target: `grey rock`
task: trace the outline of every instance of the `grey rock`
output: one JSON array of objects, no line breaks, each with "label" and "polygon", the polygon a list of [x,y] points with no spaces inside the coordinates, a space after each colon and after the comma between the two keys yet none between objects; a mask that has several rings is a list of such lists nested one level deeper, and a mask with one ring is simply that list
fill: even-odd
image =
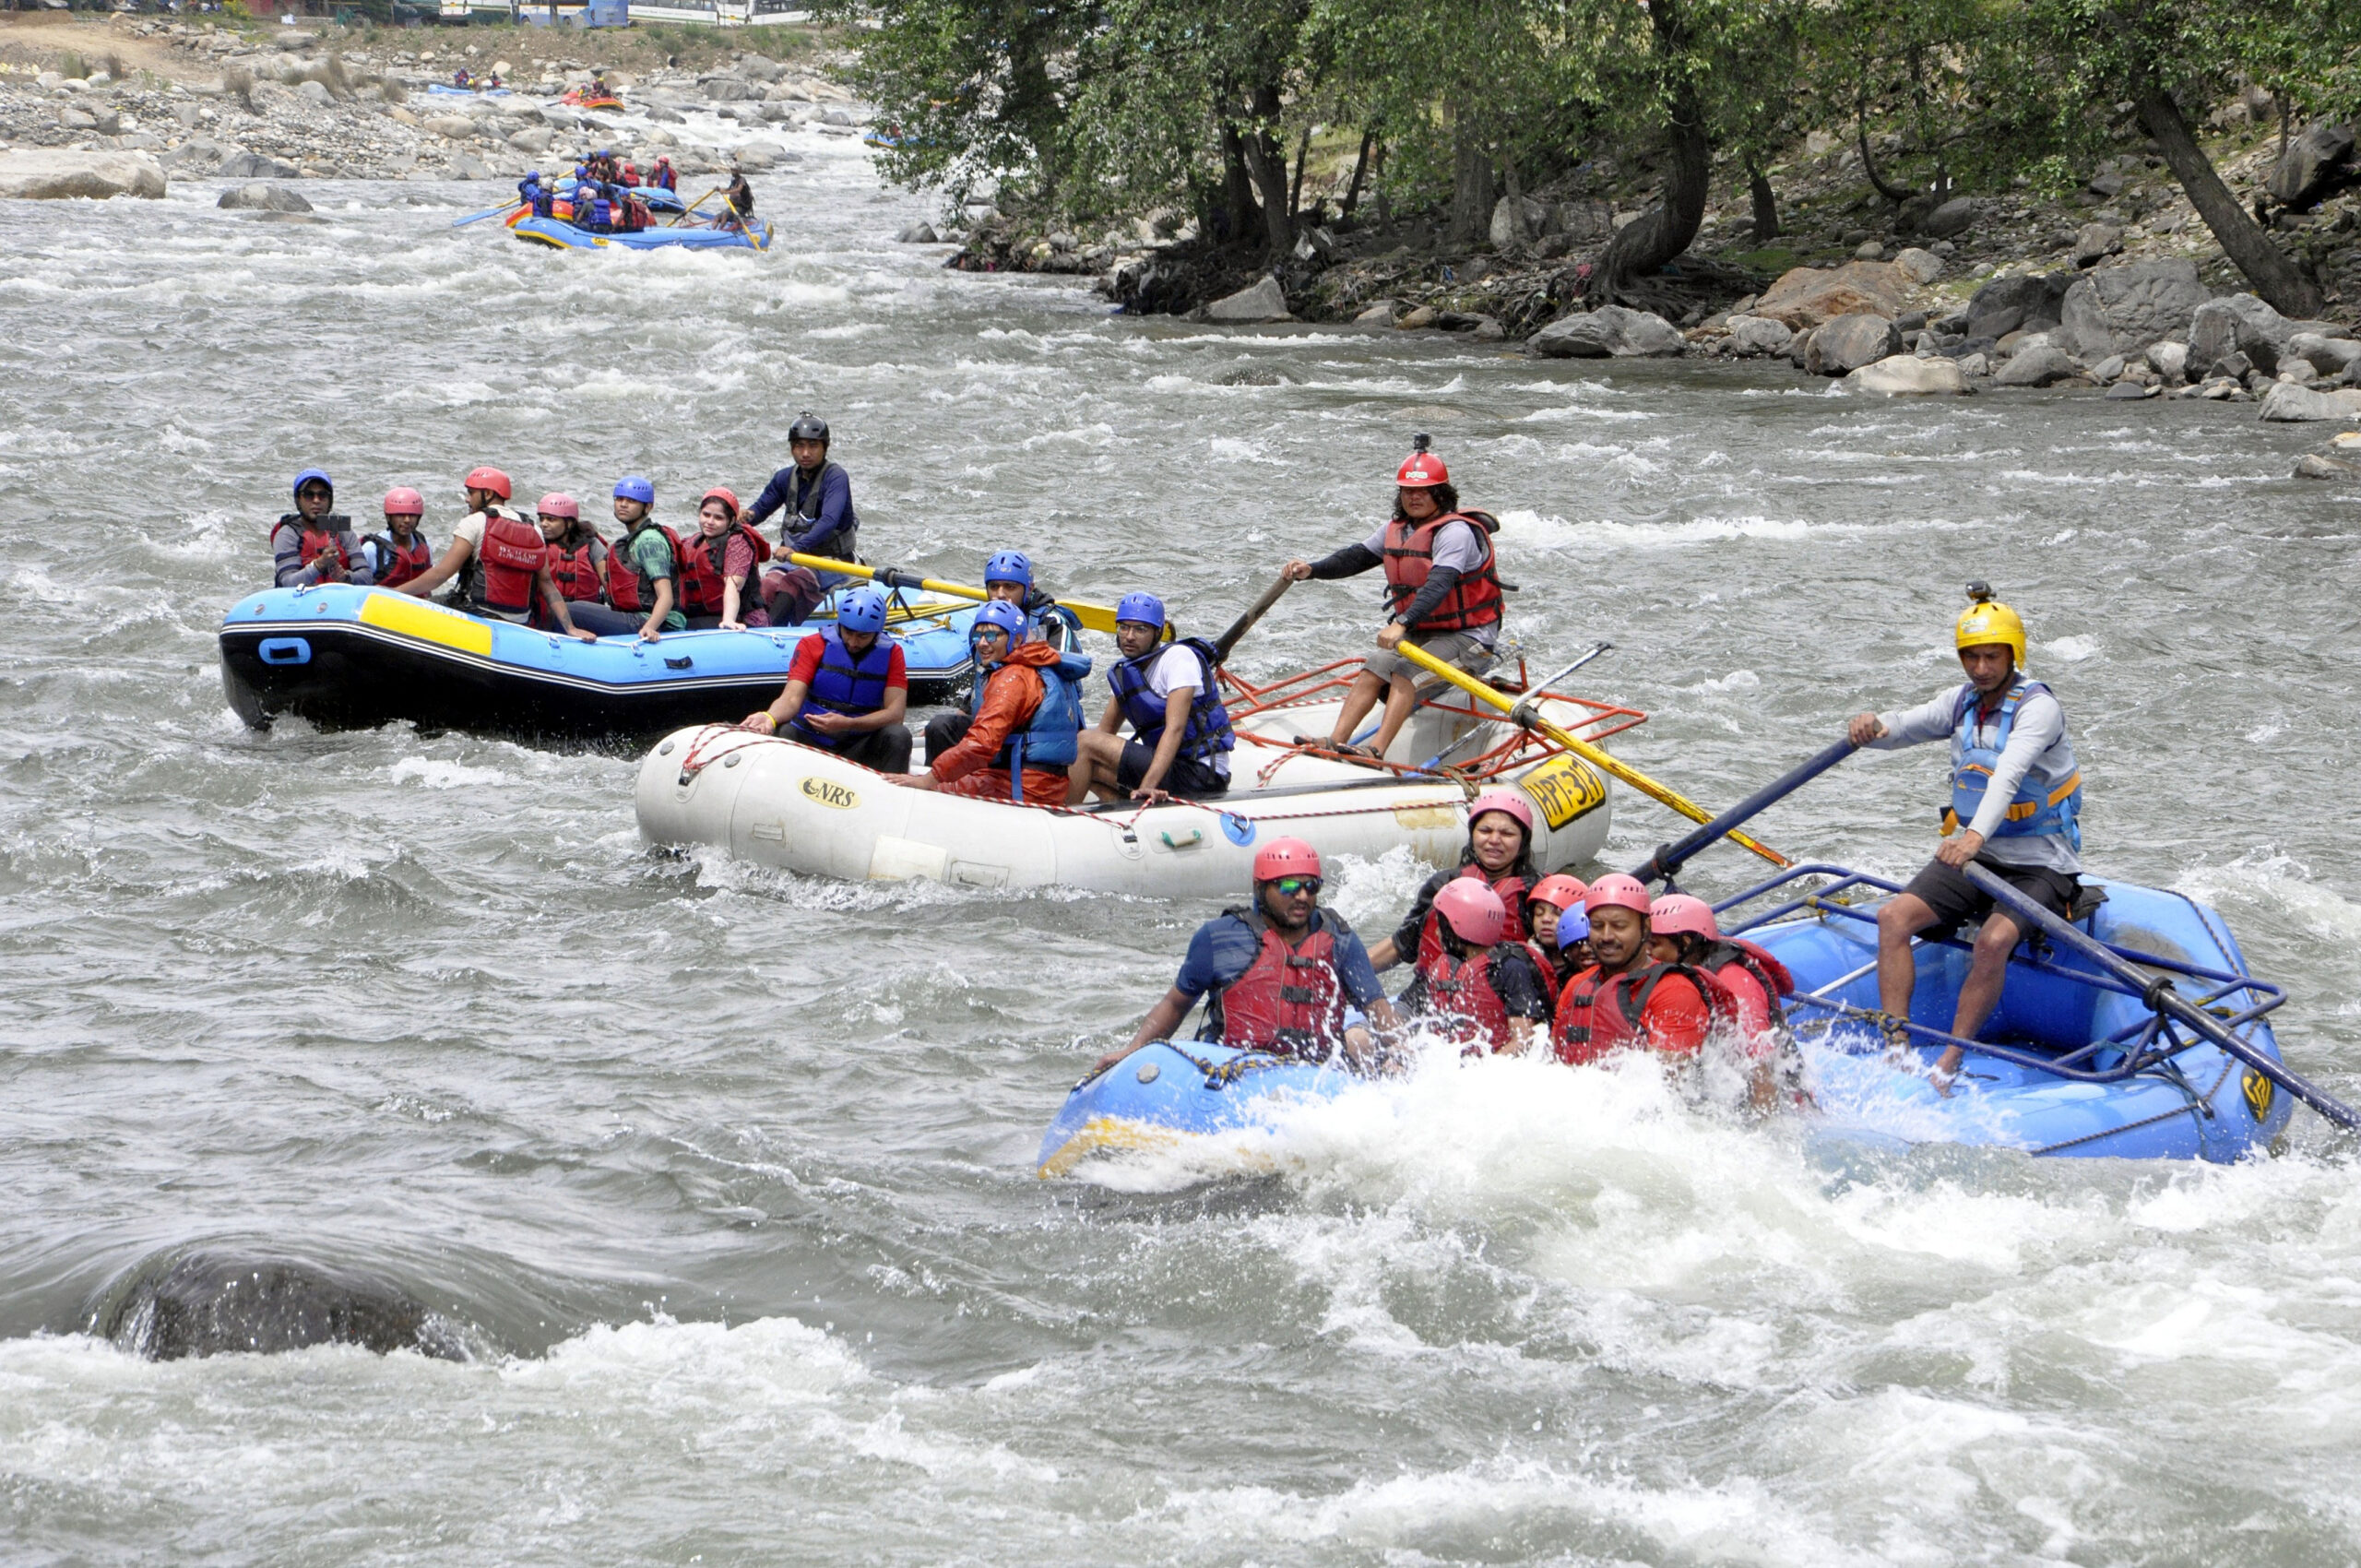
[{"label": "grey rock", "polygon": [[1924,359],[1910,355],[1897,355],[1855,369],[1844,380],[1848,389],[1888,396],[1964,395],[1970,391],[1965,375],[1957,362],[1941,358]]},{"label": "grey rock", "polygon": [[555,138],[555,132],[545,126],[528,128],[516,132],[507,138],[507,144],[519,151],[537,156],[549,150]]},{"label": "grey rock", "polygon": [[1353,325],[1359,327],[1392,327],[1397,302],[1392,299],[1382,299],[1371,302],[1361,309],[1353,319]]},{"label": "grey rock", "polygon": [[1962,374],[1972,379],[1989,376],[1991,370],[1990,362],[1987,355],[1979,350],[1961,355],[1954,362],[1960,368]]},{"label": "grey rock", "polygon": [[1824,324],[1813,333],[1806,351],[1805,371],[1813,374],[1841,375],[1903,353],[1901,335],[1892,322],[1879,315],[1857,314],[1842,315]]},{"label": "grey rock", "polygon": [[919,221],[905,228],[896,236],[897,244],[931,244],[939,243],[940,237],[930,223]]},{"label": "grey rock", "polygon": [[848,127],[856,126],[864,122],[849,108],[845,106],[831,106],[821,113],[819,119],[825,125]]},{"label": "grey rock", "polygon": [[726,76],[707,78],[699,84],[706,99],[716,102],[758,101],[763,97],[763,89],[742,79]]},{"label": "grey rock", "polygon": [[1742,355],[1778,355],[1786,352],[1794,338],[1793,332],[1783,323],[1771,318],[1748,315],[1733,315],[1726,322],[1732,349]]},{"label": "grey rock", "polygon": [[1505,254],[1521,248],[1527,240],[1539,237],[1546,230],[1550,212],[1544,203],[1525,197],[1521,205],[1513,198],[1503,196],[1495,203],[1489,228],[1489,237],[1494,249]]},{"label": "grey rock", "polygon": [[144,154],[129,152],[87,152],[43,148],[20,148],[0,152],[0,197],[40,199],[107,198],[123,195],[151,199],[165,196],[167,186],[162,167]]},{"label": "grey rock", "polygon": [[2187,343],[2169,339],[2149,345],[2143,355],[2149,366],[2168,383],[2183,379],[2189,356]]},{"label": "grey rock", "polygon": [[85,108],[70,103],[57,111],[56,122],[61,128],[71,131],[89,131],[97,127],[97,118]]},{"label": "grey rock", "polygon": [[164,154],[160,161],[169,172],[180,174],[208,174],[219,169],[228,159],[239,155],[235,148],[207,136],[194,136],[175,148]]},{"label": "grey rock", "polygon": [[1853,252],[1856,260],[1875,261],[1884,259],[1884,249],[1882,244],[1873,239],[1861,242]]},{"label": "grey rock", "polygon": [[2120,195],[2127,183],[2121,174],[2109,171],[2094,175],[2083,187],[2092,194],[2104,199],[2110,200]]},{"label": "grey rock", "polygon": [[1527,341],[1527,350],[1542,357],[1674,357],[1685,352],[1688,345],[1677,327],[1661,316],[1622,306],[1608,305],[1591,313],[1571,315],[1549,324]]},{"label": "grey rock", "polygon": [[2126,380],[2118,382],[2108,388],[2105,398],[2111,400],[2140,400],[2158,396],[2162,390],[2160,386]]},{"label": "grey rock", "polygon": [[2265,184],[2269,194],[2283,205],[2300,210],[2307,209],[2338,187],[2355,181],[2355,136],[2348,126],[2316,121],[2292,140]]},{"label": "grey rock", "polygon": [[1488,315],[1478,315],[1471,329],[1473,339],[1479,341],[1500,341],[1505,339],[1505,327],[1497,318]]},{"label": "grey rock", "polygon": [[492,180],[499,177],[496,171],[476,157],[464,151],[455,151],[449,157],[449,170],[452,177],[464,180]]},{"label": "grey rock", "polygon": [[2122,249],[2122,233],[2119,228],[2105,223],[2091,223],[2083,226],[2078,231],[2069,257],[2077,268],[2088,268],[2107,255],[2118,253]]},{"label": "grey rock", "polygon": [[2016,330],[2043,331],[2059,325],[2064,296],[2076,279],[2071,272],[2042,275],[2014,275],[1995,279],[1979,289],[1970,299],[1964,330],[1967,337],[2000,339]]},{"label": "grey rock", "polygon": [[2100,361],[2091,368],[2089,373],[2093,380],[2102,385],[2109,385],[2121,378],[2127,367],[2127,362],[2122,354],[2113,354]]},{"label": "grey rock", "polygon": [[2307,454],[2299,458],[2292,476],[2297,478],[2330,480],[2361,478],[2361,465],[2312,454]]},{"label": "grey rock", "polygon": [[465,1359],[464,1348],[448,1324],[389,1281],[263,1254],[196,1251],[153,1255],[138,1264],[128,1277],[111,1285],[92,1314],[119,1349],[157,1361],[225,1354],[279,1354],[323,1344],[358,1345],[381,1354],[406,1349],[453,1361]]},{"label": "grey rock", "polygon": [[2318,333],[2306,331],[2291,334],[2288,346],[2289,354],[2307,360],[2325,374],[2343,374],[2361,360],[2361,342],[2348,338],[2331,339]]},{"label": "grey rock", "polygon": [[314,104],[324,105],[333,101],[333,96],[325,83],[314,80],[305,80],[296,85],[295,90],[298,96]]},{"label": "grey rock", "polygon": [[2294,383],[2278,383],[2270,387],[2261,399],[2260,420],[2274,422],[2331,422],[2361,423],[2361,391],[2348,389],[2331,392],[2317,392]]},{"label": "grey rock", "polygon": [[2041,341],[2017,354],[1992,378],[1997,386],[2035,387],[2047,386],[2081,374],[2081,365],[2062,349],[2047,341]]},{"label": "grey rock", "polygon": [[2068,346],[2086,358],[2140,354],[2151,344],[2186,332],[2195,313],[2209,298],[2190,258],[2162,256],[2096,270],[2071,284],[2060,303],[2060,333]]},{"label": "grey rock", "polygon": [[2189,365],[2192,375],[2238,374],[2219,368],[2233,355],[2243,355],[2249,366],[2274,374],[2278,361],[2293,335],[2295,326],[2252,293],[2239,293],[2206,302],[2194,312],[2190,325]]},{"label": "grey rock", "polygon": [[1282,321],[1293,319],[1281,287],[1275,279],[1266,276],[1249,287],[1206,306],[1206,316],[1209,321],[1228,324]]},{"label": "grey rock", "polygon": [[775,166],[786,158],[786,149],[780,144],[764,139],[754,139],[742,144],[734,150],[735,160],[742,167],[752,170],[766,170]]},{"label": "grey rock", "polygon": [[465,114],[438,114],[425,118],[422,128],[449,139],[462,141],[473,138],[477,128],[474,118]]},{"label": "grey rock", "polygon": [[1933,209],[1921,223],[1920,231],[1932,238],[1945,239],[1960,234],[1972,226],[1976,217],[1975,202],[1969,197],[1957,197],[1944,203]]},{"label": "grey rock", "polygon": [[223,209],[303,213],[313,211],[312,205],[299,194],[274,184],[254,182],[225,191],[216,205]]},{"label": "grey rock", "polygon": [[1944,265],[1941,257],[1926,249],[1912,247],[1904,250],[1893,258],[1894,265],[1921,285],[1930,284],[1942,274]]}]

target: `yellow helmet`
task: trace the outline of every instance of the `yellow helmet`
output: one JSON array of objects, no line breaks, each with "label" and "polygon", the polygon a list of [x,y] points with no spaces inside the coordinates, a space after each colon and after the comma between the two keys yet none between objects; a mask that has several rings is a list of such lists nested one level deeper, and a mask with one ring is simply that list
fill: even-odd
[{"label": "yellow helmet", "polygon": [[1955,624],[1955,647],[1963,649],[1977,646],[2004,644],[2011,648],[2015,666],[2022,669],[2026,660],[2026,639],[2021,616],[2010,606],[1994,599],[1988,584],[1978,582],[1968,584],[1967,591],[1972,602]]}]

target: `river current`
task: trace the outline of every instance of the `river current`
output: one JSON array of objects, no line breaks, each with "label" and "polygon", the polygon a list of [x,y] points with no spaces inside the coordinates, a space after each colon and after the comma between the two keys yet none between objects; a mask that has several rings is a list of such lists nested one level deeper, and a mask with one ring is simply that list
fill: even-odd
[{"label": "river current", "polygon": [[[2228,1169],[1952,1154],[1832,1161],[1793,1124],[1753,1128],[1637,1072],[1493,1061],[1358,1090],[1288,1126],[1255,1170],[1147,1163],[1076,1182],[1037,1180],[1033,1149],[1063,1091],[1165,989],[1204,904],[810,881],[640,847],[630,805],[634,761],[446,733],[246,731],[224,702],[213,644],[220,611],[269,576],[265,536],[299,467],[326,467],[356,516],[395,482],[422,489],[439,546],[474,463],[590,498],[645,470],[676,524],[708,483],[758,489],[803,407],[832,421],[871,556],[967,578],[993,548],[1027,547],[1054,588],[1101,600],[1149,586],[1193,629],[1223,625],[1282,564],[1367,532],[1414,431],[1431,431],[1469,503],[1500,511],[1514,633],[1536,664],[1610,638],[1581,689],[1652,713],[1619,752],[1706,803],[1726,802],[1828,742],[1850,712],[1917,701],[1956,679],[1947,632],[1972,577],[2021,606],[2082,748],[2094,869],[2212,900],[2291,1001],[2278,1033],[2295,1066],[2361,1097],[2361,866],[2354,828],[2356,495],[2285,478],[2315,433],[2260,426],[2248,408],[2044,393],[1871,404],[1773,370],[1538,362],[1456,340],[1119,319],[1071,282],[957,275],[891,236],[927,207],[880,186],[859,148],[813,136],[757,191],[785,236],[776,255],[548,255],[449,220],[489,199],[487,186],[305,184],[321,222],[255,222],[192,183],[161,203],[0,203],[0,1562],[53,1563],[2185,1563],[2324,1564],[2361,1554],[2361,1195],[2350,1151],[2302,1111],[2283,1155]],[[442,1314],[467,1360],[347,1348],[151,1363],[94,1333],[94,1313],[141,1260],[196,1246],[303,1259],[390,1279]],[[1930,849],[1942,759],[1929,751],[1855,760],[1761,821],[1781,849],[1907,875]],[[1367,583],[1299,586],[1240,650],[1250,677],[1338,657],[1372,625]],[[1423,870],[1397,855],[1332,876],[1331,901],[1372,932],[1394,920]],[[1629,862],[1679,825],[1622,792],[1611,860]],[[1707,892],[1751,879],[1729,848],[1699,862]]]}]

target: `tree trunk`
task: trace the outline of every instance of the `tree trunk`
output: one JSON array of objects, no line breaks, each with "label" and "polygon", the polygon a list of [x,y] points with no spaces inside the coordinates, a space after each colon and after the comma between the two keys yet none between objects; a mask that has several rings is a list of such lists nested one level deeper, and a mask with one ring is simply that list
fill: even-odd
[{"label": "tree trunk", "polygon": [[1465,113],[1453,113],[1453,186],[1449,216],[1448,243],[1455,248],[1470,248],[1487,239],[1494,196],[1491,158]]},{"label": "tree trunk", "polygon": [[1908,188],[1888,185],[1876,168],[1864,122],[1857,122],[1858,147],[1864,169],[1872,186],[1880,196],[1897,207],[1910,199],[1915,193]]},{"label": "tree trunk", "polygon": [[1341,217],[1349,218],[1356,212],[1365,176],[1368,172],[1376,135],[1374,129],[1366,129],[1362,137],[1355,166],[1344,201]]},{"label": "tree trunk", "polygon": [[1776,237],[1780,232],[1775,195],[1767,178],[1750,160],[1748,164],[1749,187],[1752,211],[1753,237],[1758,244]]},{"label": "tree trunk", "polygon": [[1686,251],[1701,227],[1709,191],[1711,148],[1701,94],[1684,62],[1690,41],[1680,0],[1656,0],[1649,6],[1654,53],[1658,69],[1671,75],[1667,133],[1668,158],[1660,202],[1616,232],[1602,255],[1585,291],[1597,303],[1613,303],[1619,291],[1634,280],[1652,274]]},{"label": "tree trunk", "polygon": [[1526,238],[1524,192],[1518,169],[1513,157],[1504,154],[1500,162],[1506,196],[1514,215],[1513,236],[1507,254],[1513,255],[1524,252]]},{"label": "tree trunk", "polygon": [[1226,232],[1216,237],[1227,244],[1245,247],[1252,246],[1263,217],[1255,200],[1253,184],[1247,167],[1244,137],[1235,124],[1225,119],[1221,128],[1225,178]]},{"label": "tree trunk", "polygon": [[1307,125],[1300,134],[1290,188],[1287,210],[1291,220],[1301,213],[1300,196],[1308,161],[1309,145],[1311,138],[1311,128]]},{"label": "tree trunk", "polygon": [[2324,303],[2319,291],[2272,241],[2240,206],[2194,137],[2176,101],[2151,72],[2143,71],[2131,86],[2142,127],[2159,145],[2166,163],[2227,255],[2251,283],[2257,294],[2284,315],[2303,320],[2318,316]]},{"label": "tree trunk", "polygon": [[1257,125],[1241,137],[1245,165],[1261,199],[1265,244],[1274,261],[1285,257],[1294,245],[1293,225],[1288,211],[1287,164],[1274,130],[1281,111],[1280,90],[1276,83],[1265,83],[1255,88],[1251,109]]}]

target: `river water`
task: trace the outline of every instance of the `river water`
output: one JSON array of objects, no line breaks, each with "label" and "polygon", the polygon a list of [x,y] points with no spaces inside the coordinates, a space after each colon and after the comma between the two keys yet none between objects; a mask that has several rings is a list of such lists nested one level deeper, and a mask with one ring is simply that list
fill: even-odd
[{"label": "river water", "polygon": [[[1620,752],[1706,802],[1726,802],[1824,743],[1851,711],[1918,700],[1956,678],[1945,644],[1964,581],[1987,577],[2023,608],[2082,747],[2094,866],[2213,900],[2292,1000],[2279,1034],[2296,1066],[2361,1095],[2361,918],[2347,774],[2354,742],[2355,497],[2284,478],[2314,433],[2262,428],[2248,408],[2038,394],[1871,406],[1774,371],[1536,362],[1457,341],[1113,320],[1070,283],[955,275],[889,236],[927,208],[880,188],[858,148],[812,137],[760,192],[787,235],[779,255],[551,255],[450,222],[486,187],[306,184],[324,222],[257,223],[188,184],[163,202],[0,206],[0,600],[12,631],[0,737],[0,1558],[14,1562],[2209,1563],[2322,1564],[2361,1553],[2361,1199],[2350,1154],[2303,1116],[2283,1157],[2226,1170],[1950,1155],[1832,1163],[1792,1125],[1754,1130],[1639,1073],[1493,1062],[1358,1091],[1289,1128],[1257,1171],[1156,1165],[1045,1184],[1031,1155],[1064,1088],[1160,994],[1204,905],[818,883],[639,848],[629,759],[445,734],[243,731],[224,704],[212,644],[220,610],[268,575],[264,536],[298,467],[327,467],[355,514],[396,481],[424,490],[439,544],[473,463],[596,498],[625,469],[651,472],[676,523],[706,483],[759,486],[800,408],[825,411],[857,484],[868,554],[966,577],[991,549],[1026,545],[1056,588],[1101,599],[1152,586],[1195,628],[1223,624],[1281,564],[1364,532],[1414,430],[1432,431],[1470,503],[1501,511],[1515,633],[1537,660],[1611,638],[1585,689],[1655,715]],[[137,1264],[198,1245],[370,1273],[425,1301],[470,1350],[462,1362],[344,1348],[150,1363],[88,1330]],[[1857,760],[1762,820],[1771,843],[1904,875],[1928,854],[1941,760],[1929,753]],[[1299,587],[1240,653],[1250,675],[1333,658],[1370,627],[1362,586]],[[1331,900],[1367,929],[1395,919],[1421,869],[1394,859],[1340,870]],[[1675,824],[1621,796],[1614,857],[1634,859]],[[1741,886],[1749,865],[1726,848],[1699,866],[1708,891]]]}]

